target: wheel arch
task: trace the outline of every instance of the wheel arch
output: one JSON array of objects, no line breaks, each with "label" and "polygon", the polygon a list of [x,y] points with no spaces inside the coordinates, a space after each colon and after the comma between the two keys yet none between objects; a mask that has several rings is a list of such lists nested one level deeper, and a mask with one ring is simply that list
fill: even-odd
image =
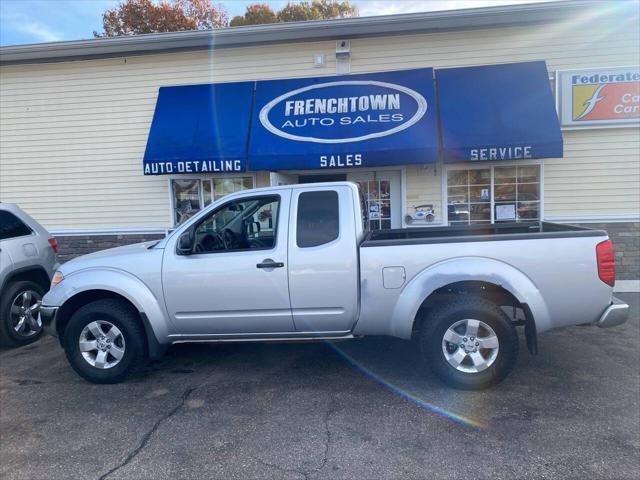
[{"label": "wheel arch", "polygon": [[43,267],[36,265],[31,266],[21,267],[12,271],[0,287],[0,292],[4,291],[7,286],[12,283],[22,281],[31,281],[36,283],[43,288],[45,293],[49,290],[50,284],[50,280],[49,276]]},{"label": "wheel arch", "polygon": [[[550,324],[547,306],[534,282],[518,269],[502,261],[484,257],[460,257],[440,262],[427,268],[415,276],[404,288],[393,311],[392,318],[392,335],[404,338],[410,338],[418,323],[423,317],[424,309],[436,302],[443,300],[442,294],[450,294],[479,293],[490,296],[495,301],[506,301],[508,305],[516,304],[522,308],[529,322],[528,335],[535,339],[535,332],[546,330]],[[530,350],[534,350],[530,345]]]},{"label": "wheel arch", "polygon": [[60,339],[64,334],[64,330],[70,318],[77,309],[93,301],[106,298],[112,298],[121,300],[131,307],[138,315],[144,327],[149,356],[153,359],[162,355],[169,332],[169,324],[162,306],[150,290],[141,280],[125,272],[114,270],[97,270],[91,269],[69,275],[45,296],[43,303],[47,305],[59,306],[56,318],[56,329]]},{"label": "wheel arch", "polygon": [[127,298],[117,293],[107,290],[86,290],[69,298],[59,309],[56,316],[56,330],[61,343],[63,342],[65,329],[74,313],[83,306],[96,301],[106,299],[114,299],[126,304],[139,320],[145,331],[145,356],[152,359],[160,357],[164,352],[165,348],[158,342],[147,316],[142,312]]}]

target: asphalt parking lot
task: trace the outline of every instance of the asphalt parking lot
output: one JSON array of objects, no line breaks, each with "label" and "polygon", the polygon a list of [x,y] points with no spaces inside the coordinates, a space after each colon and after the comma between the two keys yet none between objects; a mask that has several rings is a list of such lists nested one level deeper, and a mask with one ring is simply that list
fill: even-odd
[{"label": "asphalt parking lot", "polygon": [[442,386],[420,363],[410,344],[392,339],[373,338],[334,344],[262,344],[182,346],[172,348],[164,359],[145,368],[127,383],[102,387],[86,383],[73,373],[55,339],[49,338],[20,349],[0,351],[0,475],[1,479],[76,478],[218,478],[222,479],[273,478],[309,479],[322,478],[380,479],[385,478],[637,478],[640,467],[640,349],[639,294],[619,294],[634,307],[629,323],[607,331],[583,326],[540,335],[541,355],[530,357],[522,343],[519,364],[509,378],[496,388],[481,392],[454,391]]}]

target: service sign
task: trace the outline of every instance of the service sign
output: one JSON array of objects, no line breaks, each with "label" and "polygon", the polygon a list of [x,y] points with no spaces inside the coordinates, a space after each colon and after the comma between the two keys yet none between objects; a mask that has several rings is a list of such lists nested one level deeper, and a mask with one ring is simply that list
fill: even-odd
[{"label": "service sign", "polygon": [[558,71],[556,81],[557,98],[561,125],[565,127],[623,126],[640,123],[640,68],[636,66],[613,68]]},{"label": "service sign", "polygon": [[437,160],[438,149],[432,69],[411,70],[351,76],[257,82],[249,154],[249,169],[260,170],[305,169],[332,169],[415,163],[430,163]]}]

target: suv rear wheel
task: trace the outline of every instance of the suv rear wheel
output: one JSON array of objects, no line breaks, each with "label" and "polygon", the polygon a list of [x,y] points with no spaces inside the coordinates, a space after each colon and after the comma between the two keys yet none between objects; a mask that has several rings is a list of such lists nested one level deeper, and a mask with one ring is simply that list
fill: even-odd
[{"label": "suv rear wheel", "polygon": [[506,377],[516,363],[519,348],[517,332],[507,316],[499,306],[478,296],[466,296],[435,308],[427,316],[422,324],[420,332],[420,344],[422,357],[438,377],[446,383],[456,388],[470,390],[482,389],[496,384]]},{"label": "suv rear wheel", "polygon": [[18,281],[8,285],[0,298],[0,344],[7,346],[21,346],[29,344],[37,340],[42,335],[42,326],[39,320],[39,312],[41,301],[45,291],[39,284],[31,281]]},{"label": "suv rear wheel", "polygon": [[145,334],[135,311],[124,302],[114,299],[105,299],[92,302],[78,309],[72,316],[64,332],[64,346],[67,358],[73,368],[80,376],[93,383],[107,384],[120,382],[130,375],[142,362],[144,357]]}]

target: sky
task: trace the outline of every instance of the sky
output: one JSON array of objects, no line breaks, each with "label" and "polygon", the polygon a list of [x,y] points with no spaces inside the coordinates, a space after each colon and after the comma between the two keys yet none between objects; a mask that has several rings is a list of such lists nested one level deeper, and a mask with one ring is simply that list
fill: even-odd
[{"label": "sky", "polygon": [[[0,45],[10,45],[85,39],[92,38],[94,29],[99,32],[102,28],[102,13],[108,8],[116,6],[121,0],[0,0]],[[519,3],[527,3],[540,0],[350,0],[359,8],[360,16],[368,16],[491,6]],[[237,15],[242,15],[247,5],[254,3],[269,3],[275,11],[286,5],[287,0],[221,0],[214,2],[224,4],[230,18]]]}]

